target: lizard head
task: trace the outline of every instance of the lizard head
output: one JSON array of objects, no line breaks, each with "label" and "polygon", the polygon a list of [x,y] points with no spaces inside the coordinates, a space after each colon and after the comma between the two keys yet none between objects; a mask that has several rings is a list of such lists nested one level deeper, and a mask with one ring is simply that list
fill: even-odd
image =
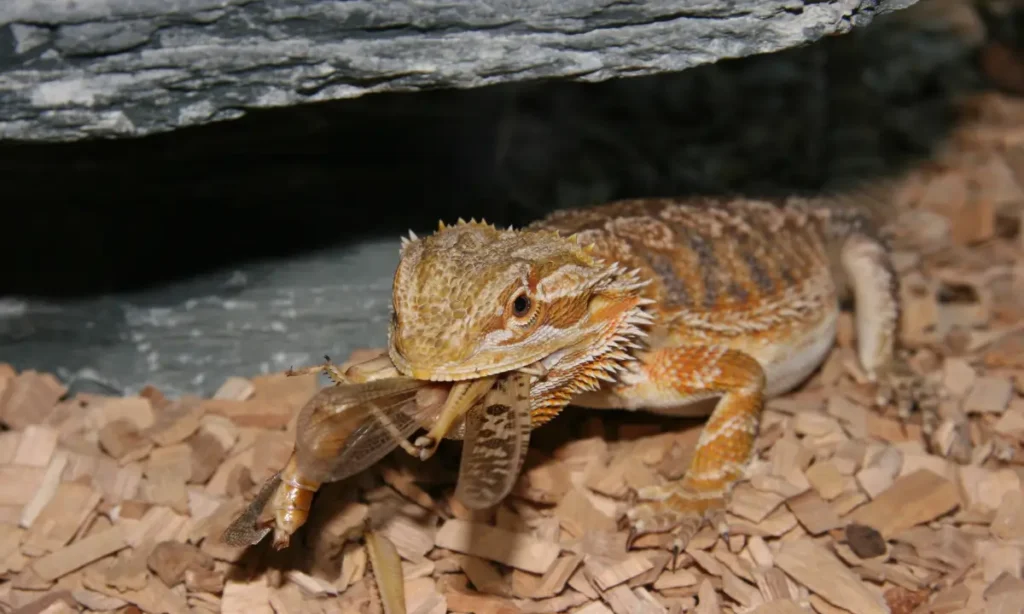
[{"label": "lizard head", "polygon": [[574,237],[566,237],[549,230],[501,230],[482,222],[462,222],[439,230],[428,237],[405,239],[393,283],[393,311],[389,334],[389,354],[398,371],[421,380],[458,381],[504,373],[528,367],[538,367],[546,386],[564,389],[567,385],[592,389],[629,359],[628,348],[644,335],[640,326],[650,320],[641,307],[649,301],[640,296],[644,284],[635,274],[618,265],[602,262]]}]

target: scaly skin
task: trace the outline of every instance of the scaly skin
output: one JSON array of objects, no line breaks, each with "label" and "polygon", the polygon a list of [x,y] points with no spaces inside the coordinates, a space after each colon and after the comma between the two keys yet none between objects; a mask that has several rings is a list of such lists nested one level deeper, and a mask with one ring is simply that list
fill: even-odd
[{"label": "scaly skin", "polygon": [[800,199],[772,203],[745,199],[626,200],[580,210],[560,211],[521,230],[500,230],[476,221],[444,227],[430,237],[406,239],[394,281],[394,307],[388,349],[395,367],[406,376],[437,381],[459,381],[526,369],[535,374],[530,394],[532,428],[548,422],[569,403],[590,408],[640,409],[670,415],[692,415],[701,408],[692,402],[715,396],[719,399],[704,428],[689,469],[681,480],[641,490],[644,501],[626,513],[633,535],[679,529],[675,545],[679,548],[725,508],[730,491],[751,459],[764,399],[794,389],[821,364],[834,342],[841,290],[849,283],[855,296],[859,361],[870,378],[883,379],[895,362],[893,351],[898,315],[896,284],[885,247],[858,211]]}]

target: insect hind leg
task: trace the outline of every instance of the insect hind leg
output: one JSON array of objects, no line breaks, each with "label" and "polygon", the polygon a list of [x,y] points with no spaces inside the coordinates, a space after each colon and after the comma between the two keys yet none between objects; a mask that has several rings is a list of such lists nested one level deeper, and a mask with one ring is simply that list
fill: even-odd
[{"label": "insect hind leg", "polygon": [[326,376],[336,385],[346,383],[350,380],[341,369],[333,363],[328,354],[323,356],[325,362],[319,365],[313,365],[297,369],[293,367],[289,368],[285,373],[286,376],[291,377],[318,374],[322,374]]}]

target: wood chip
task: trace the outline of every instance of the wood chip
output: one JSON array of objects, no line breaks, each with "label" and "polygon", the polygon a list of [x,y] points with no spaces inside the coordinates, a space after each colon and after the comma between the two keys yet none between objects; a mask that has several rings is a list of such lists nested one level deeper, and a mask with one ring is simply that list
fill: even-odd
[{"label": "wood chip", "polygon": [[445,587],[444,594],[449,609],[458,612],[470,612],[482,614],[514,614],[517,610],[512,602],[504,598],[476,592],[466,588],[465,584],[449,577],[444,583]]},{"label": "wood chip", "polygon": [[808,480],[820,497],[828,501],[832,500],[839,496],[846,488],[844,477],[839,471],[835,463],[830,461],[816,463],[809,468],[805,473]]},{"label": "wood chip", "polygon": [[[524,584],[522,580],[516,585],[516,594],[534,599],[542,599],[555,596],[562,592],[570,578],[575,572],[583,561],[583,557],[573,554],[566,554],[559,557],[543,576],[538,577],[530,575],[528,583]],[[514,575],[514,579],[524,577],[525,573],[520,574],[517,570]]]},{"label": "wood chip", "polygon": [[1019,540],[1024,539],[1024,492],[1018,490],[1005,493],[993,519],[991,523],[991,533],[1002,540]]},{"label": "wood chip", "polygon": [[[520,596],[529,596],[536,584],[532,583],[528,586],[520,586],[524,582],[531,582],[528,580],[522,579],[522,575],[528,575],[536,581],[540,581],[538,576],[522,572],[520,576],[513,575],[513,583],[514,589],[510,590],[509,583],[497,570],[493,564],[480,558],[472,556],[459,556],[458,560],[463,571],[476,590],[490,594],[496,594],[506,596],[512,592]],[[519,577],[519,583],[515,582]]]},{"label": "wood chip", "polygon": [[139,430],[143,430],[152,426],[155,420],[155,416],[152,405],[148,398],[142,397],[105,397],[94,402],[89,408],[87,414],[87,424],[92,428],[99,431],[110,422],[123,419],[131,423]]},{"label": "wood chip", "polygon": [[978,378],[964,402],[964,409],[970,413],[1001,413],[1005,411],[1011,399],[1013,392],[1013,385],[1010,379],[987,376]]},{"label": "wood chip", "polygon": [[193,545],[175,541],[168,540],[157,543],[147,558],[147,564],[169,588],[184,580],[187,571],[212,570],[214,566],[214,560]]},{"label": "wood chip", "polygon": [[961,502],[956,486],[948,480],[930,471],[923,469],[900,478],[888,489],[871,502],[857,509],[850,517],[850,521],[872,527],[888,538],[903,530],[934,519],[955,509]]},{"label": "wood chip", "polygon": [[250,380],[240,377],[229,377],[214,394],[212,398],[222,400],[246,401],[255,393],[255,387]]},{"label": "wood chip", "polygon": [[21,434],[19,445],[10,464],[32,467],[44,467],[48,465],[56,449],[58,438],[58,432],[51,428],[38,425],[29,425]]},{"label": "wood chip", "polygon": [[437,532],[435,543],[439,547],[497,562],[528,572],[540,574],[545,573],[556,559],[561,549],[557,544],[542,541],[523,534],[515,533],[477,523],[471,523],[457,519],[452,519],[445,522]]},{"label": "wood chip", "polygon": [[817,535],[836,528],[842,526],[843,522],[828,503],[813,491],[808,491],[787,501],[787,505],[797,518],[810,534]]},{"label": "wood chip", "polygon": [[698,606],[696,609],[697,614],[710,614],[717,613],[721,611],[718,595],[709,580],[706,579],[702,581],[698,590]]},{"label": "wood chip", "polygon": [[43,510],[57,493],[61,482],[61,477],[67,464],[67,456],[62,452],[53,457],[31,501],[22,508],[19,525],[26,528],[30,528]]},{"label": "wood chip", "polygon": [[146,435],[156,444],[162,447],[171,446],[182,442],[192,435],[199,428],[204,412],[199,399],[185,399],[171,404],[161,412],[153,426],[146,430]]},{"label": "wood chip", "polygon": [[888,614],[888,609],[881,597],[871,591],[836,557],[808,539],[799,539],[784,543],[775,557],[776,564],[790,576],[835,606],[846,609],[855,614]]},{"label": "wood chip", "polygon": [[699,582],[699,577],[693,572],[687,569],[681,569],[669,572],[662,574],[654,584],[654,588],[659,590],[673,588],[693,586]]},{"label": "wood chip", "polygon": [[117,610],[127,605],[127,601],[84,588],[80,588],[72,591],[72,595],[77,602],[89,610],[100,611],[108,611]]},{"label": "wood chip", "polygon": [[602,603],[598,601],[595,601],[582,608],[575,611],[575,614],[614,614],[612,610]]},{"label": "wood chip", "polygon": [[761,522],[779,506],[783,503],[785,497],[775,493],[760,491],[747,484],[741,484],[734,489],[731,508],[732,512],[755,523]]},{"label": "wood chip", "polygon": [[225,583],[221,604],[221,611],[225,614],[275,614],[270,604],[270,593],[269,588],[265,582],[238,582],[230,581]]},{"label": "wood chip", "polygon": [[90,486],[77,482],[64,482],[59,484],[53,496],[34,520],[26,536],[22,546],[23,551],[32,556],[36,556],[62,548],[72,540],[88,517],[101,500],[101,495]]},{"label": "wood chip", "polygon": [[292,408],[270,401],[258,402],[253,400],[243,401],[232,399],[208,399],[201,402],[201,409],[205,412],[222,416],[229,419],[238,426],[257,427],[265,429],[280,429],[286,427],[294,414]]},{"label": "wood chip", "polygon": [[139,460],[148,455],[154,445],[150,440],[143,436],[141,431],[135,423],[125,418],[119,418],[108,422],[99,430],[99,442],[103,449],[113,457],[121,461]]},{"label": "wood chip", "polygon": [[394,544],[402,558],[406,560],[417,560],[427,553],[435,544],[435,537],[432,521],[426,523],[420,522],[406,516],[396,516],[379,528],[379,532]]},{"label": "wood chip", "polygon": [[515,495],[531,501],[553,504],[558,503],[571,486],[569,470],[565,463],[555,459],[546,459],[534,465],[524,467],[523,473],[517,481],[513,491]]},{"label": "wood chip", "polygon": [[800,607],[797,603],[790,599],[778,599],[761,605],[751,611],[751,614],[808,614],[809,610]]},{"label": "wood chip", "polygon": [[61,549],[41,557],[32,564],[32,569],[42,578],[46,580],[54,580],[85,565],[122,549],[128,545],[119,527],[114,527],[105,531],[91,535]]},{"label": "wood chip", "polygon": [[50,373],[41,373],[31,370],[27,370],[6,381],[3,392],[4,401],[0,408],[0,421],[13,429],[24,429],[31,425],[43,423],[50,414],[57,402],[66,392],[66,388]]},{"label": "wood chip", "polygon": [[975,370],[964,358],[952,357],[946,359],[943,366],[943,382],[947,390],[953,395],[957,397],[964,397],[971,389],[974,385],[977,375]]},{"label": "wood chip", "polygon": [[33,499],[35,491],[42,486],[46,472],[45,468],[33,467],[25,467],[10,465],[0,466],[0,506],[22,506],[28,503]]},{"label": "wood chip", "polygon": [[563,528],[576,537],[590,531],[613,531],[616,527],[615,520],[599,511],[579,489],[572,489],[567,492],[555,510],[555,514]]},{"label": "wood chip", "polygon": [[653,567],[653,563],[650,558],[641,552],[633,552],[621,561],[610,561],[596,556],[588,557],[584,563],[584,568],[591,582],[601,591],[606,591],[639,575]]}]

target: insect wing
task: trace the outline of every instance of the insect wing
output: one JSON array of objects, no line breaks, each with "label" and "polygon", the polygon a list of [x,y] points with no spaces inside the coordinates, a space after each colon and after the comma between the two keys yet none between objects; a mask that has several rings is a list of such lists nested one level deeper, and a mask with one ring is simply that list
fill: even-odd
[{"label": "insect wing", "polygon": [[458,479],[455,496],[470,509],[485,509],[498,503],[512,490],[524,462],[529,443],[531,424],[529,392],[529,375],[514,373],[500,379],[489,393],[467,413],[465,420],[465,432]]},{"label": "insect wing", "polygon": [[263,511],[281,482],[279,472],[267,480],[254,500],[250,502],[246,509],[230,524],[221,537],[225,543],[231,546],[237,547],[253,545],[257,543],[271,530],[271,526],[259,526],[258,521]]},{"label": "insect wing", "polygon": [[337,385],[323,389],[312,398],[302,410],[298,418],[296,434],[296,450],[299,466],[308,477],[321,483],[341,480],[364,470],[386,456],[425,423],[429,423],[431,415],[418,407],[415,394],[427,383],[409,378],[397,377],[362,383]]}]

